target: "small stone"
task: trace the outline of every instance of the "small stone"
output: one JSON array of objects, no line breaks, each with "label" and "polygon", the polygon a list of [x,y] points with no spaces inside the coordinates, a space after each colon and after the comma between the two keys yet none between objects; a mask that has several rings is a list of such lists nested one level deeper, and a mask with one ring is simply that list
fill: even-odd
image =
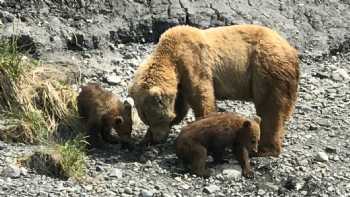
[{"label": "small stone", "polygon": [[345,69],[338,69],[332,73],[332,79],[336,81],[349,80],[350,80],[350,76],[349,75]]},{"label": "small stone", "polygon": [[92,57],[91,54],[87,53],[83,53],[82,56],[84,58],[91,58]]},{"label": "small stone", "polygon": [[278,191],[279,187],[276,185],[275,185],[271,182],[265,182],[260,185],[258,186],[262,189],[274,191]]},{"label": "small stone", "polygon": [[21,170],[18,166],[14,165],[10,164],[12,165],[9,165],[4,169],[3,170],[1,173],[2,176],[6,177],[15,178],[19,178],[21,174]]},{"label": "small stone", "polygon": [[337,149],[335,147],[327,146],[325,149],[326,152],[329,153],[337,153]]},{"label": "small stone", "polygon": [[142,190],[141,192],[141,196],[144,197],[152,197],[154,193],[154,192],[147,190]]},{"label": "small stone", "polygon": [[134,194],[133,193],[130,187],[125,187],[124,189],[124,193],[132,195],[130,194]]},{"label": "small stone", "polygon": [[103,168],[100,166],[96,166],[96,171],[99,172],[103,171]]},{"label": "small stone", "polygon": [[115,85],[121,82],[121,78],[118,76],[114,74],[110,75],[109,75],[105,77],[106,82],[111,85]]},{"label": "small stone", "polygon": [[226,197],[228,195],[223,194],[225,193],[220,192],[216,195],[214,196],[219,197]]},{"label": "small stone", "polygon": [[179,182],[183,181],[182,180],[181,177],[175,177],[174,179]]},{"label": "small stone", "polygon": [[22,167],[20,167],[20,174],[24,176],[26,176],[28,174],[28,170],[26,168]]},{"label": "small stone", "polygon": [[110,177],[122,178],[122,176],[123,174],[121,169],[115,168],[114,169],[113,168],[109,174]]},{"label": "small stone", "polygon": [[215,185],[211,185],[204,187],[203,191],[206,193],[211,194],[215,192],[220,190],[220,187],[219,187]]},{"label": "small stone", "polygon": [[261,189],[258,190],[258,195],[264,195],[265,193],[265,191]]},{"label": "small stone", "polygon": [[328,155],[324,152],[318,152],[315,158],[317,161],[323,162],[327,162],[329,160]]},{"label": "small stone", "polygon": [[189,189],[191,187],[189,185],[185,184],[181,185],[181,187],[185,190]]},{"label": "small stone", "polygon": [[234,179],[236,180],[240,178],[241,176],[241,171],[234,169],[224,169],[223,172],[224,177],[228,178],[229,179]]}]

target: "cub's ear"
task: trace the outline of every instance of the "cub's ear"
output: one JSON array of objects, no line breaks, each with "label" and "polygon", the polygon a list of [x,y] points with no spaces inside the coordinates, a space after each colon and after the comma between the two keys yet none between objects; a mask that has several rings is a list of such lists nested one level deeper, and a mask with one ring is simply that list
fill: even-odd
[{"label": "cub's ear", "polygon": [[256,121],[259,125],[261,122],[261,118],[258,116],[256,115],[253,117],[254,121]]},{"label": "cub's ear", "polygon": [[121,116],[117,116],[115,119],[115,124],[118,125],[123,123],[124,121],[123,117]]},{"label": "cub's ear", "polygon": [[251,122],[248,120],[244,122],[243,125],[244,128],[250,128],[251,126]]}]

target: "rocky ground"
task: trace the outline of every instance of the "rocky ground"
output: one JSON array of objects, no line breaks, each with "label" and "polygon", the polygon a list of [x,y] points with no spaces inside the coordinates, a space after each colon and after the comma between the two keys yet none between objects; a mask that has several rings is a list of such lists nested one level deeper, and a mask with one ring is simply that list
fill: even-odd
[{"label": "rocky ground", "polygon": [[[256,158],[252,159],[255,176],[253,180],[242,178],[240,168],[234,158],[229,154],[230,163],[211,167],[214,176],[208,179],[202,179],[186,173],[178,163],[174,151],[173,142],[181,127],[194,118],[191,112],[182,124],[174,127],[167,143],[149,148],[143,156],[111,145],[107,150],[95,150],[88,155],[88,179],[82,182],[71,180],[66,181],[37,174],[29,169],[19,168],[13,165],[17,158],[27,155],[41,147],[18,144],[7,144],[0,141],[0,196],[186,196],[304,196],[350,196],[350,43],[349,39],[350,25],[350,1],[306,1],[299,3],[292,1],[235,1],[221,1],[217,4],[213,1],[138,1],[79,0],[69,1],[58,1],[44,0],[29,1],[0,0],[0,17],[4,30],[0,34],[6,37],[13,34],[13,21],[22,21],[15,23],[16,31],[21,38],[18,42],[24,50],[45,63],[50,63],[62,68],[70,68],[76,75],[80,84],[95,80],[126,100],[127,94],[127,87],[139,63],[150,53],[159,34],[167,27],[183,23],[204,27],[247,22],[265,24],[280,31],[291,43],[299,48],[301,53],[301,77],[299,98],[293,117],[287,125],[283,154],[278,158]],[[219,106],[229,111],[236,111],[249,115],[255,113],[252,103],[221,101]],[[135,123],[134,137],[141,140],[146,128],[142,123]]]},{"label": "rocky ground", "polygon": [[[300,95],[294,115],[287,127],[283,154],[278,158],[253,158],[253,164],[256,175],[252,181],[241,177],[240,168],[234,158],[228,155],[231,163],[212,167],[214,176],[208,179],[202,179],[186,173],[178,163],[174,151],[173,142],[179,131],[180,125],[175,127],[167,143],[154,147],[149,148],[143,156],[127,150],[123,150],[118,146],[111,146],[108,151],[98,150],[92,152],[88,158],[88,178],[85,182],[79,183],[72,180],[65,181],[37,174],[25,169],[8,170],[17,157],[28,154],[37,147],[19,144],[0,144],[0,171],[4,171],[0,177],[0,195],[17,196],[133,196],[141,195],[146,196],[234,196],[249,195],[274,196],[278,195],[289,196],[297,195],[342,196],[348,196],[350,192],[350,134],[349,130],[350,122],[350,54],[341,54],[321,59],[303,59],[301,64],[302,70],[300,89]],[[127,86],[138,64],[152,50],[152,45],[136,44],[120,45],[114,53],[101,53],[101,51],[91,51],[82,55],[69,53],[61,56],[65,58],[65,65],[69,61],[81,65],[82,81],[99,81],[106,87],[121,95],[125,100]],[[220,102],[219,106],[229,111],[236,111],[249,115],[255,112],[252,103],[236,102]],[[141,123],[135,126],[134,137],[139,139],[144,135],[146,127]],[[60,54],[51,56],[51,62],[61,63]],[[182,124],[194,119],[191,113]],[[42,59],[48,61],[49,56]]]}]

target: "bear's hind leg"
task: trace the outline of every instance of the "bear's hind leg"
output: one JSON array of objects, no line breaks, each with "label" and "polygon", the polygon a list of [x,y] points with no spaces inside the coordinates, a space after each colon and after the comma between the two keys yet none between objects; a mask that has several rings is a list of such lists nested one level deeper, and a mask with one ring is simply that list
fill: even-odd
[{"label": "bear's hind leg", "polygon": [[257,113],[261,118],[261,123],[260,127],[261,131],[261,136],[257,155],[262,157],[267,156],[271,156],[278,157],[282,150],[282,144],[284,136],[284,123],[291,110],[289,104],[283,105],[277,105],[276,102],[271,101],[263,104],[259,106],[256,106]]}]

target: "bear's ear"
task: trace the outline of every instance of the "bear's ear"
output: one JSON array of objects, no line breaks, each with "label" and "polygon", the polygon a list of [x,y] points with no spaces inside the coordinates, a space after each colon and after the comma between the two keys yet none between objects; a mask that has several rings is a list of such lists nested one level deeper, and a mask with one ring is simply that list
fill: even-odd
[{"label": "bear's ear", "polygon": [[115,119],[115,124],[118,125],[123,123],[124,121],[123,117],[121,116],[117,116]]},{"label": "bear's ear", "polygon": [[250,128],[251,124],[252,123],[248,120],[247,120],[243,123],[243,127],[246,128]]},{"label": "bear's ear", "polygon": [[259,125],[261,122],[261,118],[258,116],[256,115],[253,117],[254,121],[256,121]]}]

